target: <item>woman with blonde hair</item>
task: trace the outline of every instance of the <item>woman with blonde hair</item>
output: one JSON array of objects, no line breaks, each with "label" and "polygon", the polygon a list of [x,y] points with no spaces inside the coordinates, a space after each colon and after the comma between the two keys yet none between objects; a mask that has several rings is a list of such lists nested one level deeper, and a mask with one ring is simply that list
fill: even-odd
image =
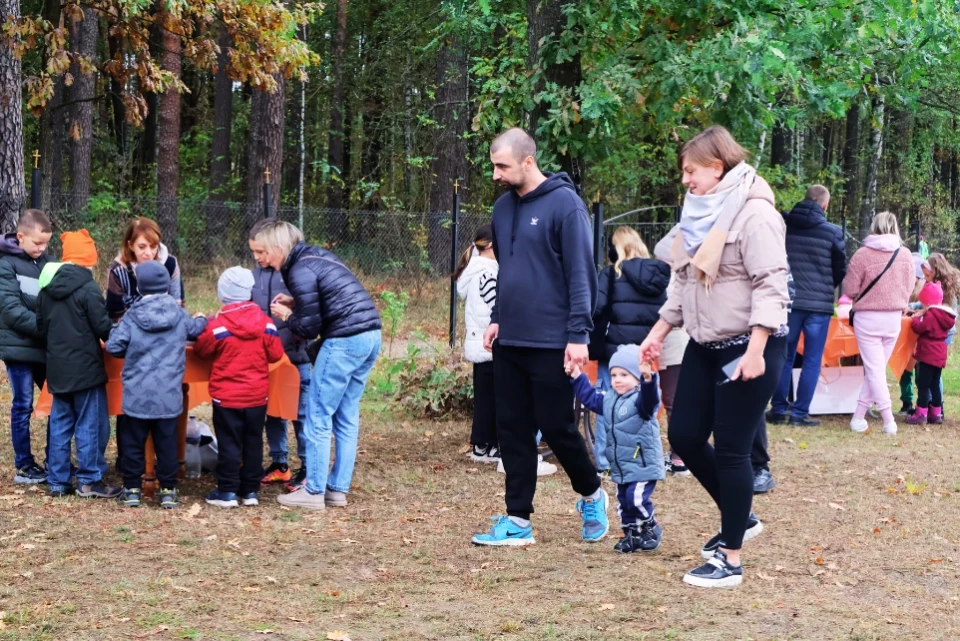
[{"label": "woman with blonde hair", "polygon": [[872,222],[869,235],[851,259],[842,287],[844,295],[853,300],[851,319],[864,368],[864,379],[857,407],[850,424],[851,430],[858,433],[865,433],[870,429],[865,417],[872,403],[883,418],[883,433],[895,436],[897,429],[886,379],[887,364],[899,337],[903,313],[907,308],[915,282],[915,266],[909,250],[903,248],[899,228],[895,216],[887,211],[876,215]]},{"label": "woman with blonde hair", "polygon": [[[598,386],[605,391],[610,389],[609,360],[622,345],[642,343],[659,318],[659,309],[666,300],[666,291],[670,281],[670,269],[666,263],[650,258],[649,252],[636,230],[628,226],[620,226],[614,232],[610,240],[608,255],[611,264],[603,269],[598,277],[598,297],[594,320],[596,332],[592,337],[599,343],[594,353],[598,360]],[[594,451],[599,471],[609,469],[609,462],[605,460],[606,428],[603,416],[597,415]]]},{"label": "woman with blonde hair", "polygon": [[671,232],[670,259],[677,279],[657,322],[640,349],[640,360],[650,362],[662,357],[664,341],[674,327],[683,327],[691,337],[683,358],[668,435],[671,446],[718,506],[721,514],[721,530],[700,549],[707,562],[684,575],[685,583],[706,588],[738,586],[742,581],[741,549],[743,542],[759,534],[764,526],[751,511],[754,483],[750,452],[766,408],[779,381],[785,359],[789,297],[784,217],[776,210],[773,191],[747,162],[748,154],[723,127],[711,126],[685,143],[678,156],[678,165],[686,191],[680,223]]},{"label": "woman with blonde hair", "polygon": [[[320,510],[328,506],[346,506],[356,458],[360,424],[360,402],[369,376],[380,350],[382,325],[376,306],[367,291],[346,265],[333,252],[305,243],[299,229],[283,220],[262,225],[254,241],[263,249],[268,266],[280,271],[291,295],[277,294],[271,306],[271,315],[283,321],[294,334],[306,340],[321,338],[322,343],[314,363],[304,433],[307,444],[307,472],[305,485],[277,498],[282,505]],[[336,440],[336,457],[331,471],[331,436]]]}]

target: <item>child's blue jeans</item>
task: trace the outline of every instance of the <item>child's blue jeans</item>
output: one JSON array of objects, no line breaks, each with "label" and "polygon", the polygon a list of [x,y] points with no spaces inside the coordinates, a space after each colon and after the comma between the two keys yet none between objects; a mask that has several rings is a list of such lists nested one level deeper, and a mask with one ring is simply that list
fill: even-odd
[{"label": "child's blue jeans", "polygon": [[90,485],[102,480],[108,470],[104,454],[110,434],[105,385],[92,388],[65,394],[54,394],[50,422],[48,473],[48,483],[51,491],[64,490],[71,487],[71,441],[76,440],[77,464],[76,474],[79,485]]},{"label": "child's blue jeans", "polygon": [[34,385],[42,388],[45,378],[45,365],[38,363],[31,363],[7,361],[5,365],[12,392],[11,419],[11,437],[15,458],[15,468],[19,470],[28,467],[36,462],[31,448],[30,419],[33,411]]},{"label": "child's blue jeans", "polygon": [[[297,452],[301,465],[305,467],[306,455],[306,442],[303,432],[303,426],[306,419],[312,370],[310,363],[296,365],[300,376],[300,390],[298,404],[298,419],[293,421],[295,435],[297,443]],[[288,464],[288,442],[287,421],[281,418],[268,416],[265,423],[265,428],[269,449],[270,456],[273,463]]]}]

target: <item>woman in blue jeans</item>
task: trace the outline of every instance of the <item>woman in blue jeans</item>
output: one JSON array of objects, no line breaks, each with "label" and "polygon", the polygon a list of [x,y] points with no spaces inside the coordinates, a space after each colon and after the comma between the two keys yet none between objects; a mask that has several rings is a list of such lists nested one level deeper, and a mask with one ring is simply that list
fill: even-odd
[{"label": "woman in blue jeans", "polygon": [[[280,271],[291,295],[276,294],[271,305],[272,315],[283,320],[295,335],[308,340],[321,338],[322,343],[314,364],[304,428],[308,460],[306,485],[277,498],[282,505],[315,509],[346,506],[355,463],[360,424],[360,403],[368,377],[380,350],[382,325],[373,300],[347,266],[333,253],[305,243],[299,228],[282,221],[274,221],[262,226],[255,240],[266,252],[269,266]],[[336,457],[330,470],[331,436],[336,441]]]}]

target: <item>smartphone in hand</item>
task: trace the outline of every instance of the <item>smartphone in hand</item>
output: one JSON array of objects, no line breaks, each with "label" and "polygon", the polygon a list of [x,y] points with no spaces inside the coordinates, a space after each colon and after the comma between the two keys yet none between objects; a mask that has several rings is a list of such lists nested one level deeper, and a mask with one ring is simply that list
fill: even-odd
[{"label": "smartphone in hand", "polygon": [[719,386],[724,385],[730,382],[740,363],[742,357],[738,357],[721,368],[725,378],[716,384]]}]

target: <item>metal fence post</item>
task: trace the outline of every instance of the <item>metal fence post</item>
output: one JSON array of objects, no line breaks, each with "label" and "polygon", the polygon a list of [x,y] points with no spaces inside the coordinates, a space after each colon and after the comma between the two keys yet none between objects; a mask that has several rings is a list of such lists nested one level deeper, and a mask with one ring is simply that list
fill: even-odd
[{"label": "metal fence post", "polygon": [[679,223],[681,219],[682,215],[682,205],[678,205],[674,207],[674,223]]},{"label": "metal fence post", "polygon": [[603,231],[603,206],[599,191],[593,203],[593,252],[598,272],[603,268],[603,259],[602,250],[604,234]]},{"label": "metal fence post", "polygon": [[915,234],[916,238],[915,251],[920,252],[921,237],[921,219],[918,213],[914,222],[915,226]]},{"label": "metal fence post", "polygon": [[264,218],[271,218],[272,196],[272,187],[270,180],[271,173],[268,167],[264,172],[263,198],[264,204]]},{"label": "metal fence post", "polygon": [[34,165],[31,177],[31,208],[38,209],[41,207],[41,173],[39,169],[39,161],[40,155],[38,150],[35,150],[33,155],[34,161]]},{"label": "metal fence post", "polygon": [[[450,275],[454,273],[457,267],[459,252],[459,221],[460,209],[459,186],[459,179],[456,179],[454,183],[453,206],[452,210]],[[449,345],[452,350],[456,344],[457,328],[457,289],[455,280],[451,278],[450,291],[449,323]]]},{"label": "metal fence post", "polygon": [[845,249],[847,242],[847,219],[845,215],[842,215],[841,222],[841,226],[842,238]]}]

